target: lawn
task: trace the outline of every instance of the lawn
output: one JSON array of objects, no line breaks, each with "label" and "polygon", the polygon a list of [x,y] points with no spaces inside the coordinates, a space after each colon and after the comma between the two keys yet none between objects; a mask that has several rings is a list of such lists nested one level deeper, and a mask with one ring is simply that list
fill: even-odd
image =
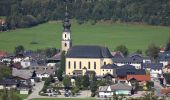
[{"label": "lawn", "polygon": [[83,98],[85,99],[81,98],[39,98],[35,99],[32,100],[97,100],[94,98]]},{"label": "lawn", "polygon": [[[115,47],[122,44],[126,45],[130,52],[135,51],[138,49],[145,51],[148,45],[152,43],[154,43],[158,46],[160,47],[164,46],[167,40],[170,36],[170,27],[157,26],[141,25],[137,24],[117,23],[99,23],[95,25],[91,25],[90,23],[87,23],[80,25],[72,21],[72,25],[71,29],[72,33],[73,45],[99,45],[109,47],[110,50],[113,51]],[[14,48],[18,45],[22,45],[27,49],[35,50],[41,48],[53,47],[60,48],[60,44],[61,36],[63,28],[61,22],[52,21],[47,23],[43,24],[30,28],[19,29],[13,30],[6,32],[0,32],[0,50],[4,50],[9,52],[13,52]],[[31,44],[32,42],[36,42],[38,44]]]}]

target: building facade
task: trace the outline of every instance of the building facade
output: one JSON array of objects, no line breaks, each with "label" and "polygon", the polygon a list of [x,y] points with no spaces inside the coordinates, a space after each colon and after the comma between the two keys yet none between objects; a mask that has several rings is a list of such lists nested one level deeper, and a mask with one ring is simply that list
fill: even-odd
[{"label": "building facade", "polygon": [[[102,66],[105,65],[114,63],[112,61],[112,57],[109,50],[108,49],[108,48],[97,46],[89,46],[91,45],[86,46],[80,45],[82,46],[75,46],[73,47],[67,52],[66,57],[66,75],[83,75],[88,71],[94,71],[98,77],[99,76],[103,75],[103,73],[107,73],[105,71],[103,72]],[[111,69],[111,71],[109,70],[111,73],[112,71]]]}]

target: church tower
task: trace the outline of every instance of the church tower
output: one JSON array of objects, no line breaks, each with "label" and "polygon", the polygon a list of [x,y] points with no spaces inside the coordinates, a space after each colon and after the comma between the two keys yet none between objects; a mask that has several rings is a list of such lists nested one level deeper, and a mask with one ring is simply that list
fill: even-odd
[{"label": "church tower", "polygon": [[73,47],[72,46],[71,32],[70,29],[71,25],[69,21],[69,12],[68,14],[67,9],[66,7],[65,18],[63,24],[64,29],[62,34],[61,47],[61,51],[63,51],[67,52],[69,48]]}]

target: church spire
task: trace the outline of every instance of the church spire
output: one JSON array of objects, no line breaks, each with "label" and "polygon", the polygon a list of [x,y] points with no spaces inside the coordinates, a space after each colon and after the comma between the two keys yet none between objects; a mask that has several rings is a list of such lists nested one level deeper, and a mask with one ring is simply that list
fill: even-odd
[{"label": "church spire", "polygon": [[71,26],[71,24],[69,20],[69,14],[67,10],[67,3],[66,5],[65,18],[64,17],[63,26],[64,30],[63,30],[61,42],[61,51],[63,51],[67,52],[72,46],[71,32],[70,28]]},{"label": "church spire", "polygon": [[66,3],[66,8],[65,17],[63,25],[64,28],[64,32],[70,32],[71,22],[70,24],[69,18],[69,14],[67,10],[67,5]]}]

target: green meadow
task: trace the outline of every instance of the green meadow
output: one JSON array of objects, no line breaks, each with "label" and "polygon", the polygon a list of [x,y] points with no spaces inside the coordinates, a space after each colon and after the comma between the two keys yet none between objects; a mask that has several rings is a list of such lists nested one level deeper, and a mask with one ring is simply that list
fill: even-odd
[{"label": "green meadow", "polygon": [[[71,29],[72,35],[73,45],[97,45],[104,46],[108,47],[112,52],[116,46],[121,45],[121,44],[126,45],[130,52],[136,51],[138,49],[145,51],[149,44],[154,43],[158,46],[160,47],[165,46],[165,44],[167,40],[170,36],[170,27],[158,26],[143,25],[139,24],[119,23],[97,23],[96,25],[92,25],[89,23],[87,23],[80,25],[75,22],[72,22],[72,26]],[[14,48],[19,45],[23,45],[26,49],[33,50],[45,48],[52,47],[60,48],[60,42],[63,29],[61,21],[52,21],[30,28],[25,28],[21,29],[11,30],[7,32],[0,32],[0,50],[8,51],[9,52],[13,52]],[[36,43],[38,44],[33,44]]]}]

